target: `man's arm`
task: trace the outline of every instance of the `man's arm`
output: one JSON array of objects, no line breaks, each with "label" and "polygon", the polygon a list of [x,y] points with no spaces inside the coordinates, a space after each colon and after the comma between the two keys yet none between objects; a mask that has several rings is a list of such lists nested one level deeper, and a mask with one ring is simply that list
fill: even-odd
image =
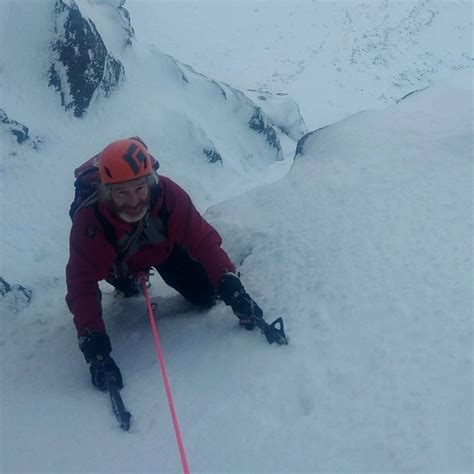
[{"label": "man's arm", "polygon": [[73,223],[70,236],[70,255],[66,270],[67,293],[66,300],[68,306],[74,317],[74,322],[79,336],[83,336],[90,332],[104,332],[105,328],[102,318],[101,295],[98,286],[98,282],[106,277],[108,271],[111,267],[116,255],[115,248],[106,240],[100,225],[90,209],[83,209],[76,217]]},{"label": "man's arm", "polygon": [[202,264],[212,284],[216,289],[222,277],[227,273],[235,271],[235,266],[225,251],[221,247],[222,239],[217,230],[204,219],[194,206],[188,194],[175,183],[168,179],[164,178],[163,189],[164,187],[166,206],[170,214],[168,222],[168,234],[170,239],[175,241],[183,246],[195,260]]}]

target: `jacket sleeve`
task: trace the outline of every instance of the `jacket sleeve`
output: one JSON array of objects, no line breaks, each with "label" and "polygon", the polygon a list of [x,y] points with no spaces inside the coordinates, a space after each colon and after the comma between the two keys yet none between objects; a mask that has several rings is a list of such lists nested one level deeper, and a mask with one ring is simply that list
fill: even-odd
[{"label": "jacket sleeve", "polygon": [[101,227],[90,209],[86,208],[76,215],[70,234],[70,255],[66,270],[67,295],[66,300],[68,307],[74,317],[74,322],[79,336],[85,335],[89,331],[105,332],[105,327],[102,317],[101,294],[97,283],[105,278],[115,259],[116,254],[114,246],[106,240]]},{"label": "jacket sleeve", "polygon": [[159,177],[165,180],[164,187],[166,206],[169,213],[168,224],[168,236],[170,240],[183,246],[193,258],[203,266],[212,284],[216,289],[225,272],[235,272],[235,266],[227,254],[221,247],[222,239],[216,229],[205,220],[196,209],[187,193],[175,183],[167,178]]}]

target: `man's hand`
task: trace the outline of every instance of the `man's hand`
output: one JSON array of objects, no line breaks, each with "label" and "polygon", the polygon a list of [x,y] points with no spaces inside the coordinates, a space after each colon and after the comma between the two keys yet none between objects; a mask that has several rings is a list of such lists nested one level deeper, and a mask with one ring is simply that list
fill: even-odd
[{"label": "man's hand", "polygon": [[247,330],[252,330],[255,326],[253,321],[255,318],[259,319],[263,317],[263,312],[257,304],[248,294],[245,290],[239,278],[234,274],[228,272],[222,279],[218,287],[218,292],[225,304],[231,306],[234,313],[239,319],[240,324],[244,326]]},{"label": "man's hand", "polygon": [[89,332],[87,335],[79,337],[79,349],[83,352],[86,362],[90,363],[92,361],[96,359],[98,355],[104,358],[109,355],[112,350],[110,340],[108,335],[104,332]]},{"label": "man's hand", "polygon": [[80,349],[83,353],[86,360],[90,365],[90,371],[92,383],[97,388],[102,391],[107,391],[109,382],[115,384],[120,390],[123,386],[122,376],[120,370],[113,359],[109,355],[112,349],[109,337],[106,333],[96,332],[90,332],[88,335],[79,337],[79,345]]},{"label": "man's hand", "polygon": [[90,362],[90,371],[92,383],[95,387],[102,391],[107,391],[109,387],[109,384],[113,384],[119,389],[123,389],[123,383],[120,370],[113,359],[109,355],[104,359],[99,358]]}]

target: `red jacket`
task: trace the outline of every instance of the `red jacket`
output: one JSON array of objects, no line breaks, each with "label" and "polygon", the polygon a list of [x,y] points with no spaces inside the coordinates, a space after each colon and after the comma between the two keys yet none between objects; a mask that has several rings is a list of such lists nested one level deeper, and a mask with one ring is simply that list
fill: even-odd
[{"label": "red jacket", "polygon": [[[159,182],[162,191],[150,209],[146,238],[127,259],[127,274],[133,275],[165,261],[170,254],[175,243],[183,246],[194,259],[202,264],[212,284],[216,287],[225,273],[235,271],[235,267],[224,250],[220,247],[222,240],[217,231],[205,221],[196,209],[187,193],[169,178],[160,175]],[[97,218],[92,206],[81,209],[74,218],[70,236],[70,257],[66,269],[67,292],[66,301],[73,316],[78,335],[83,335],[88,331],[105,331],[100,301],[98,297],[98,282],[110,277],[113,264],[117,256],[115,246],[106,239],[103,226]],[[132,225],[115,216],[104,201],[99,201],[99,210],[103,217],[114,227],[117,240],[133,229]],[[163,201],[168,215],[165,233],[160,213]]]}]

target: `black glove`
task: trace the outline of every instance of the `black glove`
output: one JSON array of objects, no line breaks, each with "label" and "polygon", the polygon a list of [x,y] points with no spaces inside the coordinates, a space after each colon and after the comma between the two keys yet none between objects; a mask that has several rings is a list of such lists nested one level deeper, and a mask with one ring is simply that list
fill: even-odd
[{"label": "black glove", "polygon": [[102,391],[107,391],[110,384],[114,385],[119,389],[123,389],[123,382],[120,370],[113,359],[109,355],[105,358],[100,358],[100,357],[90,363],[90,371],[92,383],[95,387]]},{"label": "black glove", "polygon": [[239,278],[235,274],[227,273],[222,279],[218,287],[218,293],[226,305],[231,306],[234,313],[239,319],[240,324],[250,331],[256,326],[252,319],[256,318],[259,319],[263,317],[263,312],[257,304],[248,294],[245,290]]},{"label": "black glove", "polygon": [[104,358],[109,355],[112,350],[110,340],[108,335],[104,332],[90,332],[85,336],[79,337],[79,349],[83,352],[86,362],[90,363],[91,361],[96,360],[98,355]]},{"label": "black glove", "polygon": [[109,355],[112,349],[109,337],[106,333],[92,332],[87,335],[79,338],[79,346],[84,355],[86,362],[90,363],[90,372],[93,385],[102,391],[106,391],[109,383],[115,383],[120,390],[123,386],[122,376],[119,369],[115,362]]}]

